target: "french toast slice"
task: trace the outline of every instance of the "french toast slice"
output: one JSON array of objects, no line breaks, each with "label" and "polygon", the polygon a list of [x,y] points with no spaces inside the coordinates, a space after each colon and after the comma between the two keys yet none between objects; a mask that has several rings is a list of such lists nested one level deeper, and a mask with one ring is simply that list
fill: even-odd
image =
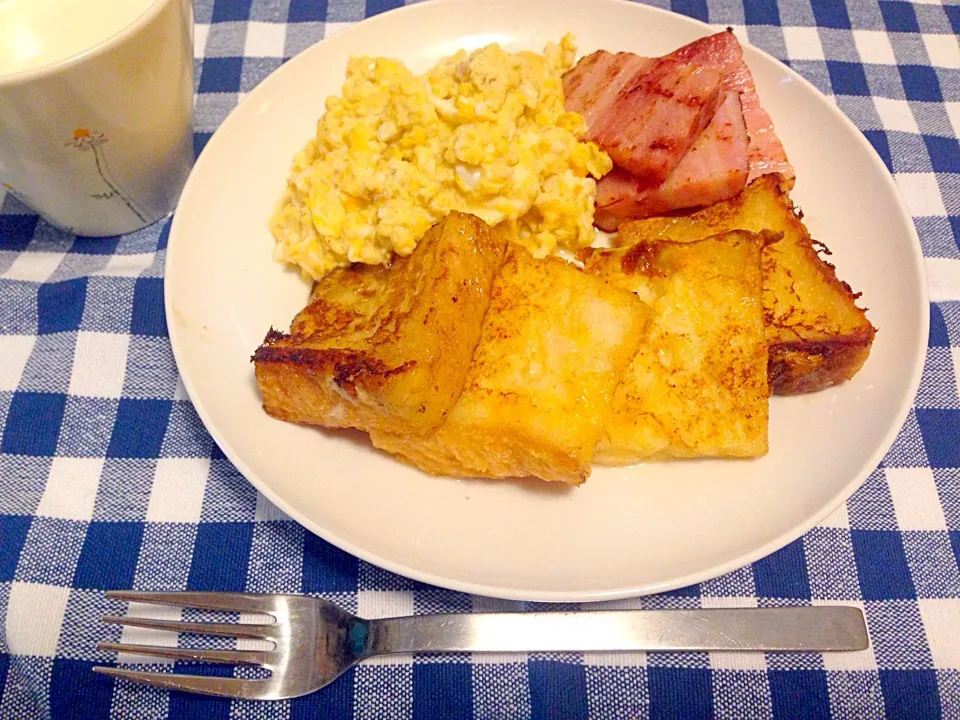
[{"label": "french toast slice", "polygon": [[699,241],[687,243],[656,241],[610,250],[588,248],[577,252],[587,272],[636,293],[651,306],[651,317],[644,341],[613,396],[612,409],[596,452],[596,463],[618,465],[648,460],[700,457],[754,457],[767,453],[768,392],[767,359],[762,301],[761,252],[777,235],[732,231]]},{"label": "french toast slice", "polygon": [[353,427],[367,431],[423,432],[439,425],[460,394],[488,306],[492,282],[503,261],[507,239],[474,216],[453,212],[426,233],[410,256],[396,258],[390,266],[355,265],[330,272],[315,285],[309,305],[294,318],[289,335],[272,330],[252,358],[266,413],[283,420],[332,427]]},{"label": "french toast slice", "polygon": [[613,393],[641,340],[650,311],[634,294],[608,284],[555,257],[536,259],[520,247],[513,247],[493,285],[490,305],[462,394],[438,429],[420,436],[377,430],[370,433],[373,444],[428,472],[439,475],[494,477],[534,477],[576,485],[587,478],[596,443],[608,416]]},{"label": "french toast slice", "polygon": [[626,247],[641,241],[666,239],[683,242],[699,240],[721,232],[737,229],[759,232],[765,230],[784,234],[780,241],[765,247],[762,257],[764,283],[763,300],[769,356],[768,374],[772,393],[786,395],[817,391],[852,378],[862,366],[869,354],[876,330],[856,302],[858,297],[846,283],[837,278],[835,268],[818,254],[818,247],[828,252],[823,245],[812,239],[789,198],[786,185],[777,174],[758,177],[737,197],[687,215],[656,217],[625,223],[620,227],[617,244]]}]

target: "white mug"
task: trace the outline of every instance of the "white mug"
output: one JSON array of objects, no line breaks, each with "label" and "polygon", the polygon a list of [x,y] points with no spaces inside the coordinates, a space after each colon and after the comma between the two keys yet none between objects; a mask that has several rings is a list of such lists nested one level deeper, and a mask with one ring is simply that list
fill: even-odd
[{"label": "white mug", "polygon": [[193,12],[191,0],[0,0],[0,181],[3,187],[58,228],[83,236],[115,235],[131,232],[157,221],[173,209],[193,162],[192,135],[193,78]]}]

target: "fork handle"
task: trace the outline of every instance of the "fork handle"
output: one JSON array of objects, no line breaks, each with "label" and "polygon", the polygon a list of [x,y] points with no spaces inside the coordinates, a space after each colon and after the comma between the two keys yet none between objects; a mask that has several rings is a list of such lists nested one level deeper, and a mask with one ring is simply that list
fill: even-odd
[{"label": "fork handle", "polygon": [[607,611],[455,614],[438,614],[370,620],[368,655],[414,652],[466,651],[483,652],[564,651],[836,651],[862,650],[870,646],[863,615],[859,608],[842,606]]}]

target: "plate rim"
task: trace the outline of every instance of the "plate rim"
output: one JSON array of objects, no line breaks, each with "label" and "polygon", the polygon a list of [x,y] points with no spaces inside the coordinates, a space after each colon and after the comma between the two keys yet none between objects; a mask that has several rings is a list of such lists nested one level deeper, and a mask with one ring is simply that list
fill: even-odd
[{"label": "plate rim", "polygon": [[[892,175],[875,149],[856,124],[807,79],[778,59],[738,35],[745,53],[754,53],[774,63],[794,81],[816,93],[837,119],[853,132],[897,201],[898,213],[906,219],[907,235],[920,293],[917,324],[923,342],[913,349],[913,364],[907,388],[884,436],[863,464],[864,469],[857,473],[826,501],[820,511],[791,526],[766,543],[716,566],[676,577],[667,582],[635,584],[614,589],[581,591],[512,589],[478,582],[454,580],[391,560],[342,538],[313,522],[302,512],[285,501],[249,467],[217,428],[192,378],[182,371],[179,331],[171,319],[174,315],[171,281],[178,231],[186,221],[175,210],[170,227],[164,269],[164,305],[171,348],[180,378],[198,417],[221,451],[247,481],[277,507],[308,531],[359,559],[406,578],[455,591],[509,600],[543,602],[596,602],[633,598],[682,588],[722,576],[766,557],[801,537],[850,498],[880,463],[900,433],[912,407],[922,379],[929,333],[929,295],[922,248],[913,218]],[[267,80],[288,67],[308,61],[307,57],[329,39],[355,32],[359,26],[388,22],[398,14],[413,13],[426,6],[454,5],[472,0],[431,0],[426,3],[402,6],[357,22],[305,48],[258,83],[224,118],[208,141],[207,145],[223,141],[224,129],[233,124],[244,106],[257,101]],[[601,0],[607,4],[627,6],[639,11],[671,16],[707,31],[716,31],[717,26],[668,10],[625,0]],[[183,187],[181,197],[188,194],[204,166],[202,152]]]}]

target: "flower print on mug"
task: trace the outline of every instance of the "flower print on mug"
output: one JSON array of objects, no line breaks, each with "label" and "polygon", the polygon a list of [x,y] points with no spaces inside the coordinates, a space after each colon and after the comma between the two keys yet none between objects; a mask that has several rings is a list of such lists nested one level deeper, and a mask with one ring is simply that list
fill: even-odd
[{"label": "flower print on mug", "polygon": [[119,189],[118,184],[110,178],[104,153],[102,146],[108,142],[108,138],[103,133],[81,126],[74,128],[71,138],[64,143],[65,146],[71,146],[82,152],[92,151],[97,172],[99,176],[108,189],[106,192],[91,195],[94,199],[101,200],[120,199],[133,214],[141,221],[147,222],[145,214],[138,209],[133,201]]}]

